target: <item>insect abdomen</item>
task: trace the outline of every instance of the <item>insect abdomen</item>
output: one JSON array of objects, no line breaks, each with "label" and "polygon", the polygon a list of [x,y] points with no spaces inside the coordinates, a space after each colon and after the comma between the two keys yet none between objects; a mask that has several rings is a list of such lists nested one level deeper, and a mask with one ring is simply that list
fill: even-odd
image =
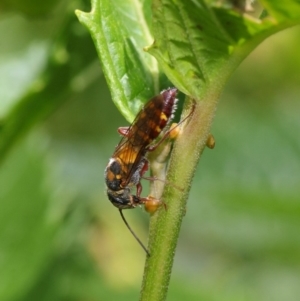
[{"label": "insect abdomen", "polygon": [[175,111],[177,106],[176,107],[177,98],[176,100],[177,88],[169,88],[169,89],[162,91],[160,95],[156,96],[149,101],[145,106],[140,113],[140,117],[132,126],[132,131],[136,133],[134,139],[132,139],[133,145],[140,145],[141,143],[146,146],[152,143],[159,135],[173,117]]}]

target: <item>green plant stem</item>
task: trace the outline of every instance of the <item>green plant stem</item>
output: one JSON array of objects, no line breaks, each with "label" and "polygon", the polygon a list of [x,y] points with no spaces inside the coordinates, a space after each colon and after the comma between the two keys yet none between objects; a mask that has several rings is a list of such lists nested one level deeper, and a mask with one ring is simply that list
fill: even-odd
[{"label": "green plant stem", "polygon": [[[209,134],[219,97],[222,90],[229,77],[242,61],[252,52],[255,47],[261,43],[265,38],[279,30],[278,27],[262,33],[249,41],[240,47],[236,47],[234,53],[225,60],[211,80],[209,85],[209,81],[205,82],[205,86],[197,96],[195,112],[181,128],[181,133],[175,141],[170,160],[167,175],[165,188],[160,199],[166,204],[167,210],[161,209],[151,217],[149,235],[149,249],[151,256],[146,259],[146,261],[140,297],[140,301],[162,301],[166,300],[174,257],[181,224],[187,210],[186,204],[195,170],[201,155],[205,147],[207,138]],[[184,109],[187,115],[191,107],[191,102],[188,103],[189,108]],[[180,186],[182,189],[175,188]]]},{"label": "green plant stem", "polygon": [[[213,84],[206,83],[206,86],[201,90],[197,96],[195,110],[192,116],[185,122],[181,125],[181,131],[174,144],[169,163],[167,174],[166,183],[172,183],[165,185],[162,195],[160,199],[166,204],[167,210],[161,209],[151,217],[149,235],[149,249],[151,256],[146,259],[146,261],[140,297],[140,301],[162,301],[166,300],[174,257],[180,229],[183,218],[187,210],[187,201],[193,177],[201,154],[205,147],[220,95],[229,77],[241,62],[263,39],[263,37],[258,37],[242,47],[235,49],[235,55],[226,60],[215,76]],[[192,101],[186,101],[184,115],[190,113]]]},{"label": "green plant stem", "polygon": [[[167,183],[172,183],[171,185],[166,184],[162,195],[161,200],[166,203],[167,209],[162,208],[152,216],[150,224],[149,245],[149,249],[151,256],[147,258],[145,268],[140,300],[143,301],[156,301],[165,300],[167,293],[177,241],[182,220],[187,210],[186,205],[187,198],[191,187],[191,183],[201,152],[203,151],[213,118],[219,96],[219,93],[208,93],[203,96],[201,101],[197,102],[194,114],[182,125],[180,134],[175,143],[170,160],[167,179]],[[191,100],[185,110],[186,115],[191,109]],[[181,189],[175,188],[180,187]]]}]

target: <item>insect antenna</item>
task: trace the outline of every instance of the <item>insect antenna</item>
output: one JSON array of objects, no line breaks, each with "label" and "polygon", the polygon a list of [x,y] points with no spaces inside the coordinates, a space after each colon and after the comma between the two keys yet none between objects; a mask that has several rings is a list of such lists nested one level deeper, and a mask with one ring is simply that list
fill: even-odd
[{"label": "insect antenna", "polygon": [[150,255],[150,254],[146,247],[144,245],[134,232],[129,225],[126,220],[123,214],[122,209],[119,209],[120,214],[122,218],[122,219],[129,230],[135,238],[140,245],[144,250],[149,257]]}]

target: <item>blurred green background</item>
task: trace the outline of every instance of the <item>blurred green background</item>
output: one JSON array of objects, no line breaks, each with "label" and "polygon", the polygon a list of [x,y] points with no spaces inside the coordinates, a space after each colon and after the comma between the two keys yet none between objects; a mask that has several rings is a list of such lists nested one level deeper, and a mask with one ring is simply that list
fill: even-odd
[{"label": "blurred green background", "polygon": [[[106,198],[103,177],[104,169],[119,139],[116,128],[128,125],[112,103],[91,39],[86,30],[75,18],[74,9],[89,11],[89,3],[78,1],[16,1],[2,1],[0,20],[0,244],[0,300],[71,300],[138,300],[145,255],[124,225],[117,211]],[[192,188],[176,254],[168,300],[297,300],[300,295],[300,104],[299,67],[300,27],[287,30],[268,39],[235,72],[222,95],[212,130],[216,140],[215,150],[205,150],[198,167]],[[140,209],[125,212],[129,222],[143,241],[147,241],[148,215]]]}]

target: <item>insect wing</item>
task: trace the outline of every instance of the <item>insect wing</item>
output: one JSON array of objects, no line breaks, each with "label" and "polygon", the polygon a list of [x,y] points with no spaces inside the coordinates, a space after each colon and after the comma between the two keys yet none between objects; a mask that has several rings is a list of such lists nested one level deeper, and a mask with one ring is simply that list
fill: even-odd
[{"label": "insect wing", "polygon": [[125,168],[127,168],[126,177],[126,182],[122,183],[123,186],[129,183],[133,174],[137,169],[142,159],[148,151],[147,148],[159,135],[173,117],[174,112],[176,109],[176,100],[177,89],[173,88],[170,88],[149,100],[137,115],[134,121],[124,134],[124,136],[116,148],[113,157],[118,157],[123,163]]},{"label": "insect wing", "polygon": [[124,187],[127,186],[130,181],[133,174],[137,169],[142,159],[146,152],[146,148],[149,142],[144,140],[144,135],[141,135],[141,132],[137,132],[138,127],[142,122],[146,121],[142,119],[142,111],[140,111],[136,118],[125,134],[125,135],[117,146],[114,153],[113,152],[113,157],[118,158],[123,162],[123,168],[125,172],[124,182],[122,184]]}]

